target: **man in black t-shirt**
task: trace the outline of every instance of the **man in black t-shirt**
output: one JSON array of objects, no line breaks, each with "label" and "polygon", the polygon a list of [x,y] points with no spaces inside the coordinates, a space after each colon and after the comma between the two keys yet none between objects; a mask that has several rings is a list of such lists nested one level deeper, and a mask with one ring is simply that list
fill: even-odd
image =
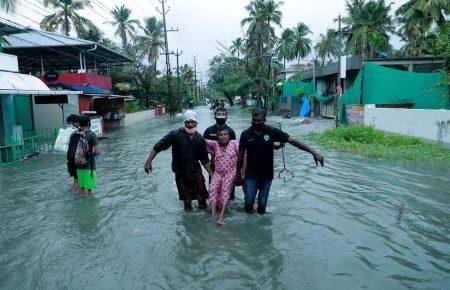
[{"label": "man in black t-shirt", "polygon": [[226,124],[227,116],[227,110],[223,108],[218,108],[215,112],[215,117],[216,123],[206,129],[203,135],[205,139],[218,141],[218,134],[219,130],[223,129],[227,129],[230,135],[230,140],[236,140],[236,135],[234,130]]},{"label": "man in black t-shirt", "polygon": [[[246,190],[245,201],[245,210],[248,212],[254,212],[253,204],[254,204],[257,192],[258,192],[258,204],[257,213],[264,214],[266,210],[267,201],[272,181],[274,177],[274,166],[273,162],[274,154],[274,142],[289,143],[301,150],[311,153],[315,162],[324,166],[324,157],[302,142],[291,137],[286,133],[279,129],[266,125],[265,126],[266,114],[263,109],[255,108],[252,113],[252,126],[248,129],[242,132],[239,145],[239,155],[237,167],[237,173],[238,179],[243,179],[245,175]],[[247,155],[247,163],[245,173],[241,172],[245,152]]]}]

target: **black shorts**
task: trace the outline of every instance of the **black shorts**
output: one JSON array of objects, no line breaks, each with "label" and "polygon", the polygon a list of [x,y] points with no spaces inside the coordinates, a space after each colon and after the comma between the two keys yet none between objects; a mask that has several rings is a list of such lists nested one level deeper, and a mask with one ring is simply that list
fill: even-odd
[{"label": "black shorts", "polygon": [[76,165],[70,164],[68,161],[67,165],[68,169],[68,174],[69,172],[70,177],[74,177],[76,179],[78,178],[77,174],[77,170],[75,166]]}]

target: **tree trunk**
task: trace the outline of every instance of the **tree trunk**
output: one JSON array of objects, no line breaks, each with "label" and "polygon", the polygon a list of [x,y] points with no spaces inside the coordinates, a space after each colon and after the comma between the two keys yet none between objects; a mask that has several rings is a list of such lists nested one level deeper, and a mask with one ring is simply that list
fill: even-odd
[{"label": "tree trunk", "polygon": [[68,36],[69,36],[69,23],[67,11],[65,9],[64,14],[64,25],[65,35]]}]

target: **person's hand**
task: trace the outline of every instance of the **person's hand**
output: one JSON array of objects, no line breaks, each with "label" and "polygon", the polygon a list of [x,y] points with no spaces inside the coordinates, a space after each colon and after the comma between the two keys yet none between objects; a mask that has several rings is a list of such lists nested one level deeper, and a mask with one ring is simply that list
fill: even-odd
[{"label": "person's hand", "polygon": [[279,142],[274,142],[273,148],[276,150],[278,150],[284,147],[285,147],[285,143]]},{"label": "person's hand", "polygon": [[150,162],[146,162],[144,168],[145,172],[148,174],[150,174],[152,170],[152,163]]},{"label": "person's hand", "polygon": [[315,152],[313,155],[314,160],[317,166],[318,164],[319,166],[319,162],[322,167],[324,166],[324,157],[319,153]]}]

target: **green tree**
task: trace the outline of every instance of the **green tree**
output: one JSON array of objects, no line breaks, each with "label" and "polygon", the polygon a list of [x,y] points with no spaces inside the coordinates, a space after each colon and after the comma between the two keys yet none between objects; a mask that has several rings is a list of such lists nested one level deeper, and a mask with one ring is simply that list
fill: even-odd
[{"label": "green tree", "polygon": [[234,55],[238,54],[237,55],[237,58],[240,59],[240,55],[241,55],[245,52],[245,48],[244,41],[243,39],[239,37],[232,41],[232,44],[230,48],[230,52]]},{"label": "green tree", "polygon": [[6,12],[13,11],[15,10],[17,0],[0,0],[0,10],[2,10]]},{"label": "green tree", "polygon": [[106,22],[110,24],[116,28],[115,35],[120,37],[122,42],[122,47],[126,49],[128,42],[135,34],[136,30],[136,26],[139,25],[139,21],[135,19],[130,19],[132,11],[124,5],[119,6],[121,7],[117,6],[110,12],[114,20]]},{"label": "green tree", "polygon": [[141,45],[143,45],[143,49],[148,51],[148,62],[154,65],[156,70],[156,64],[160,54],[160,49],[164,48],[163,27],[163,22],[159,20],[155,17],[144,18],[144,24],[142,28],[144,35],[139,37],[140,39]]},{"label": "green tree", "polygon": [[398,32],[405,44],[401,49],[402,54],[405,56],[422,56],[427,34],[434,23],[441,27],[446,24],[445,15],[448,15],[450,11],[450,1],[446,0],[411,0],[399,7],[396,12],[397,19],[401,26]]},{"label": "green tree", "polygon": [[446,15],[450,14],[450,1],[446,0],[410,0],[401,6],[397,11],[397,12],[405,17],[410,19],[410,21],[416,22],[420,18],[427,18],[431,21],[433,21],[439,25],[443,25],[448,22],[445,17]]},{"label": "green tree", "polygon": [[244,8],[247,10],[248,16],[241,21],[241,26],[247,27],[246,36],[246,57],[244,61],[246,71],[250,78],[257,80],[255,92],[258,98],[266,104],[266,99],[269,94],[270,86],[266,80],[270,75],[270,68],[271,58],[274,53],[273,50],[277,40],[275,33],[275,27],[281,27],[281,23],[282,13],[280,9],[283,2],[271,0],[253,0]]},{"label": "green tree", "polygon": [[293,48],[293,52],[298,61],[298,64],[300,64],[300,60],[308,55],[311,51],[311,43],[312,43],[311,39],[307,37],[311,32],[309,28],[306,24],[300,22],[295,29]]},{"label": "green tree", "polygon": [[284,30],[283,31],[279,40],[279,44],[277,48],[277,54],[279,59],[283,59],[283,67],[285,71],[286,69],[286,61],[288,61],[293,60],[295,56],[294,53],[294,46],[293,48],[295,33],[292,29],[288,28]]},{"label": "green tree", "polygon": [[373,57],[376,50],[387,50],[390,48],[389,41],[389,37],[388,33],[393,33],[395,32],[392,18],[390,14],[392,3],[387,5],[384,0],[371,0],[367,2],[364,0],[352,0],[346,2],[346,8],[349,16],[343,18],[343,23],[347,26],[344,28],[347,39],[347,52],[353,53],[355,55],[360,55],[364,57]]},{"label": "green tree", "polygon": [[71,30],[75,29],[77,35],[81,35],[94,26],[92,21],[80,15],[79,11],[91,6],[89,0],[44,0],[43,4],[45,7],[49,7],[56,12],[43,18],[40,23],[40,27],[45,30],[54,32],[52,31],[60,30],[64,34],[68,36]]},{"label": "green tree", "polygon": [[104,34],[101,30],[94,26],[89,28],[88,29],[80,34],[79,37],[83,39],[93,41],[99,43],[100,43],[102,39]]},{"label": "green tree", "polygon": [[325,35],[324,34],[320,34],[320,38],[318,42],[316,44],[314,48],[317,56],[321,61],[321,65],[324,66],[327,59],[332,60],[336,55],[337,57],[339,43],[338,42],[338,38],[336,30],[332,29],[328,29]]}]

